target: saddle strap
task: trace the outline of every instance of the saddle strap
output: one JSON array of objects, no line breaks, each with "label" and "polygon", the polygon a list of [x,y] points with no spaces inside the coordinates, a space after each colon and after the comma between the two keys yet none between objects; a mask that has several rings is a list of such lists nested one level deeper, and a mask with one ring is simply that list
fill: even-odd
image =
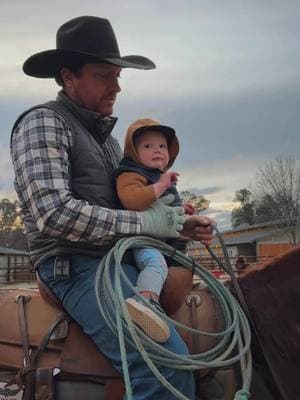
[{"label": "saddle strap", "polygon": [[36,379],[35,400],[54,400],[55,398],[55,387],[53,371],[54,368],[37,368],[36,373]]},{"label": "saddle strap", "polygon": [[45,350],[53,333],[62,322],[65,322],[70,320],[70,318],[65,312],[61,312],[57,317],[50,327],[47,332],[44,336],[41,342],[32,358],[31,362],[31,366],[34,367],[36,366],[39,358]]},{"label": "saddle strap", "polygon": [[18,310],[20,335],[24,356],[24,368],[20,370],[15,379],[19,387],[24,389],[24,400],[54,400],[54,385],[53,368],[36,368],[38,360],[46,348],[51,336],[60,323],[69,319],[68,315],[64,312],[60,313],[52,324],[47,332],[44,336],[34,355],[30,356],[30,348],[28,335],[27,322],[25,308],[25,304],[32,298],[28,295],[18,295],[15,300],[18,305]]},{"label": "saddle strap", "polygon": [[29,371],[27,371],[25,378],[25,384],[23,387],[24,391],[23,400],[34,400],[35,394],[35,371],[31,370]]},{"label": "saddle strap", "polygon": [[[191,323],[193,329],[197,329],[197,311],[196,309],[198,305],[197,302],[197,298],[196,296],[197,296],[201,297],[199,295],[195,295],[194,297],[193,295],[190,302],[191,308],[191,319],[192,325]],[[197,336],[193,334],[192,336],[193,346],[193,353],[196,354],[197,352],[197,342],[198,338]],[[200,301],[201,303],[201,298]]]},{"label": "saddle strap", "polygon": [[32,298],[28,295],[18,295],[16,299],[16,301],[18,305],[18,310],[19,322],[20,334],[22,345],[24,356],[24,367],[27,368],[30,366],[30,352],[28,335],[27,324],[26,316],[25,311],[25,303],[31,299]]}]

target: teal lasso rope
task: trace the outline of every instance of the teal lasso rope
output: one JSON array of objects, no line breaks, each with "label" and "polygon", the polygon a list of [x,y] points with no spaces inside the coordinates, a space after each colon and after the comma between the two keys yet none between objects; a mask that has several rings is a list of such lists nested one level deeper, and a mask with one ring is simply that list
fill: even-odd
[{"label": "teal lasso rope", "polygon": [[[123,374],[128,400],[133,400],[126,354],[126,345],[134,346],[140,353],[149,368],[161,383],[178,399],[189,400],[165,379],[156,366],[158,365],[181,370],[196,370],[206,368],[216,368],[227,367],[239,361],[241,367],[242,387],[235,395],[234,400],[247,400],[250,396],[249,392],[252,370],[251,352],[250,351],[251,333],[248,321],[240,305],[226,287],[215,278],[210,272],[190,258],[177,250],[174,256],[174,249],[170,246],[153,238],[137,236],[119,240],[101,262],[96,273],[95,288],[98,306],[107,324],[111,330],[119,339],[121,357],[123,365]],[[131,283],[123,270],[121,262],[126,251],[133,248],[141,248],[146,246],[155,247],[167,256],[171,256],[184,267],[191,270],[205,282],[220,305],[224,320],[224,331],[211,333],[194,329],[173,320],[152,306],[150,306],[160,317],[195,335],[211,336],[219,339],[218,343],[213,348],[206,352],[192,355],[179,355],[168,350],[153,340],[131,321],[126,305],[121,283],[125,284],[145,303],[144,297],[140,296],[136,289]],[[115,264],[114,283],[111,279],[111,268]]]}]

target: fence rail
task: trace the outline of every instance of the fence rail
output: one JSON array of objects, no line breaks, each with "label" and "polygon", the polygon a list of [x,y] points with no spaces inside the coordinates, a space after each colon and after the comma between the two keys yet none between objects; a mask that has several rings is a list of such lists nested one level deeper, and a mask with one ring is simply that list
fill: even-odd
[{"label": "fence rail", "polygon": [[[276,257],[272,256],[243,256],[243,262],[245,266],[255,266],[261,264],[268,263],[266,262],[270,261]],[[216,261],[214,260],[209,256],[194,256],[193,258],[202,265],[206,268],[213,270],[217,269],[219,267]],[[230,262],[234,270],[237,266],[237,261],[239,257],[234,256],[236,257],[229,257]],[[217,255],[220,261],[224,264],[224,256],[222,255]]]},{"label": "fence rail", "polygon": [[[29,282],[36,282],[36,276],[29,261],[29,257],[21,257],[23,259],[19,261],[20,257],[16,257],[12,256],[13,257],[5,257],[5,263],[3,259],[0,265],[0,284],[14,283]],[[219,265],[209,256],[198,256],[193,258],[206,268],[210,270],[215,271],[220,270]],[[267,262],[275,257],[246,257],[245,255],[244,260],[245,266],[254,266]],[[237,257],[230,257],[231,264],[235,270],[236,266]],[[224,263],[224,257],[220,256],[219,259]]]},{"label": "fence rail", "polygon": [[12,283],[29,282],[34,282],[36,279],[35,273],[32,269],[32,267],[29,261],[23,262],[13,262],[15,261],[8,256],[7,262],[0,265],[0,284]]}]

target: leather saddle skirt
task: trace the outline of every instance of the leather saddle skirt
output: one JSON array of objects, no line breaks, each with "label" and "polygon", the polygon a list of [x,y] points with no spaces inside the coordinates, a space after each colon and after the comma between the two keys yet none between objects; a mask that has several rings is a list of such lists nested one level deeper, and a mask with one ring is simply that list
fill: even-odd
[{"label": "leather saddle skirt", "polygon": [[[53,304],[47,303],[41,296],[38,290],[17,289],[0,292],[0,368],[5,367],[19,369],[24,368],[24,354],[20,329],[19,314],[19,307],[17,301],[18,296],[22,295],[26,296],[25,312],[29,344],[32,354],[37,350],[50,327],[62,313],[62,309],[58,308]],[[38,362],[38,366],[42,368],[55,367],[66,373],[100,377],[121,377],[113,367],[111,363],[98,349],[91,339],[84,334],[82,330],[75,322],[68,318],[61,321],[53,332],[45,349],[39,358]]]}]

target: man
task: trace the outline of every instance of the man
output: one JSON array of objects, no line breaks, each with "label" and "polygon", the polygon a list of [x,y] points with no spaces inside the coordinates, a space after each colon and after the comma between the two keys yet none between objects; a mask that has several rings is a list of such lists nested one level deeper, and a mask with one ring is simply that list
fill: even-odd
[{"label": "man", "polygon": [[[194,216],[184,222],[181,207],[170,207],[160,202],[144,212],[117,210],[117,202],[113,188],[113,177],[122,155],[119,145],[110,134],[117,120],[111,117],[115,101],[120,89],[118,79],[122,68],[152,69],[156,67],[151,60],[140,56],[121,57],[113,30],[108,20],[96,17],[85,16],[73,19],[62,25],[57,32],[57,48],[35,54],[25,61],[23,68],[27,75],[42,78],[55,78],[57,83],[63,87],[55,101],[34,107],[21,115],[14,125],[11,143],[11,151],[15,172],[15,184],[25,225],[33,264],[41,278],[61,301],[65,309],[82,327],[107,357],[111,359],[115,368],[122,373],[122,369],[118,338],[112,335],[97,306],[94,290],[95,273],[101,259],[121,236],[143,234],[163,238],[178,237],[180,230],[182,235],[208,243],[212,238],[211,220]],[[134,399],[172,399],[169,391],[163,388],[144,363],[142,358],[136,350],[130,348],[127,354]],[[194,383],[192,373],[164,367],[160,369],[167,380],[190,399],[194,399]],[[174,328],[170,327],[171,331],[170,338],[163,347],[184,355],[188,351]],[[128,260],[124,260],[124,269],[131,281],[135,282],[138,272],[134,266],[126,263],[131,261],[129,256]]]}]

